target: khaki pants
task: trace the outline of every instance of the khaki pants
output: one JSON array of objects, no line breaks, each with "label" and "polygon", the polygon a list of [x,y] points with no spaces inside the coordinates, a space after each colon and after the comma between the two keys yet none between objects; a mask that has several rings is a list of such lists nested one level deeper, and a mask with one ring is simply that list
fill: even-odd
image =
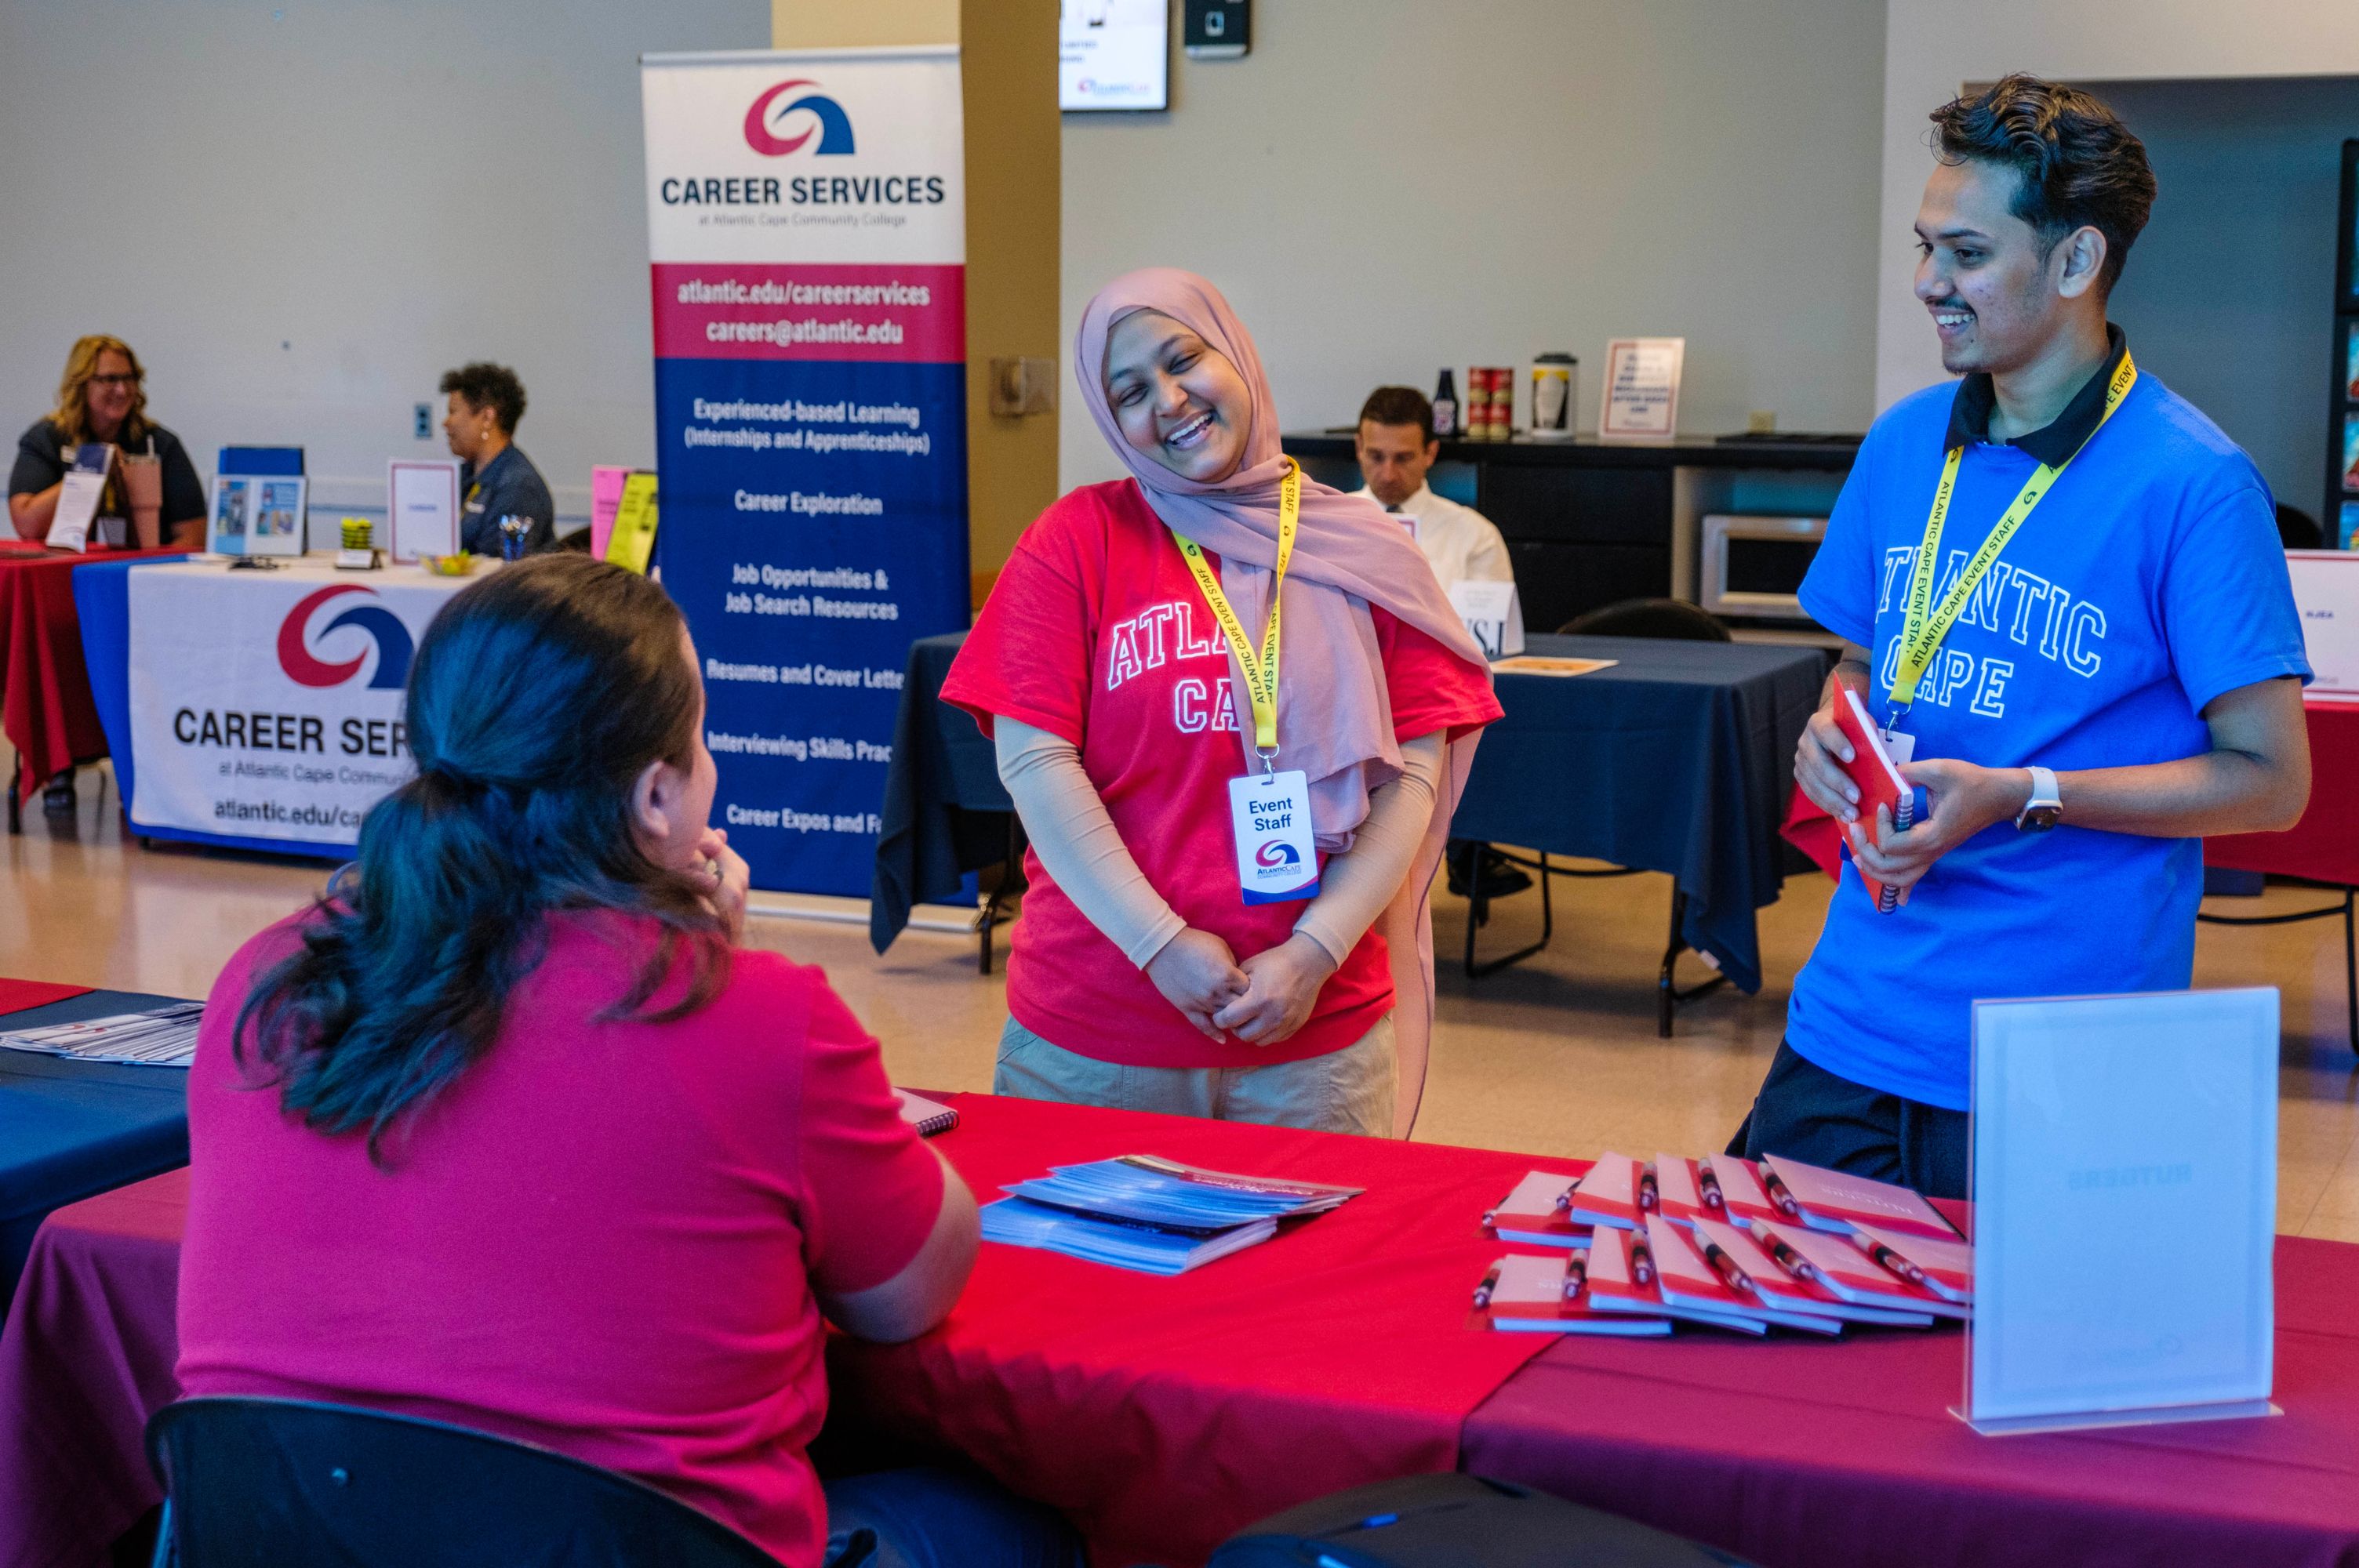
[{"label": "khaki pants", "polygon": [[1387,1012],[1354,1044],[1323,1055],[1251,1067],[1182,1069],[1135,1066],[1103,1062],[1063,1049],[1039,1037],[1011,1018],[1003,1026],[994,1079],[995,1095],[1374,1136],[1391,1137],[1395,1100],[1395,1042],[1392,1017]]}]

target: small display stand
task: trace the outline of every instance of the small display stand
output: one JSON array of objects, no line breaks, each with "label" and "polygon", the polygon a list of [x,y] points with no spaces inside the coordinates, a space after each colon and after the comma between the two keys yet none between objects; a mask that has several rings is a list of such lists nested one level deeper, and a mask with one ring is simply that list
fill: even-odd
[{"label": "small display stand", "polygon": [[1966,1401],[1953,1412],[1985,1435],[2272,1415],[2278,992],[2263,989],[1976,1002],[1973,1011],[1973,1148],[1974,1312],[1968,1338]]}]

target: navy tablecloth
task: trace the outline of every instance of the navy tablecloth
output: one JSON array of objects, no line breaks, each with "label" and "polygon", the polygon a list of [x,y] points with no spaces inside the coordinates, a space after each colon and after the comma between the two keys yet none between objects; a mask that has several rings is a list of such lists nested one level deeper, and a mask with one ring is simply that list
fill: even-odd
[{"label": "navy tablecloth", "polygon": [[1784,859],[1777,830],[1790,792],[1793,752],[1824,680],[1825,655],[1814,647],[1541,635],[1528,638],[1528,654],[1618,660],[1614,667],[1573,677],[1500,674],[1496,688],[1506,716],[1485,730],[1451,827],[1454,836],[1669,873],[1687,898],[1683,938],[1749,993],[1762,983],[1755,912],[1778,897]]},{"label": "navy tablecloth", "polygon": [[[60,1206],[179,1166],[188,1162],[187,1068],[74,1062],[26,1052],[0,1049],[0,1308],[5,1308],[42,1218]],[[183,1000],[143,993],[101,990],[0,1015],[0,1031],[27,1029],[155,1008]]]},{"label": "navy tablecloth", "polygon": [[997,777],[993,743],[984,739],[970,715],[939,699],[951,665],[967,633],[961,632],[917,640],[910,647],[887,769],[871,898],[871,945],[881,955],[906,925],[915,903],[955,897],[964,875],[1006,859],[1013,805]]}]

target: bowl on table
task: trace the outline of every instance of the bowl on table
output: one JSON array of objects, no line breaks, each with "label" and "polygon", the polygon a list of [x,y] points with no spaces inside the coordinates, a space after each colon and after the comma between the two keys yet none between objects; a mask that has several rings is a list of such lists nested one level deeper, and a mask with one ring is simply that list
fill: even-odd
[{"label": "bowl on table", "polygon": [[440,555],[421,553],[419,558],[420,565],[430,573],[437,575],[461,577],[472,574],[481,557],[464,550],[454,554]]}]

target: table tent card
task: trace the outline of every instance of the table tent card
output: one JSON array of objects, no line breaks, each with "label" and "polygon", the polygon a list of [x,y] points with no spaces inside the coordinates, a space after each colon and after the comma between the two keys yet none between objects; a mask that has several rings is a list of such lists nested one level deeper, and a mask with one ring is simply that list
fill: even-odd
[{"label": "table tent card", "polygon": [[1486,657],[1494,660],[1525,652],[1525,630],[1516,587],[1513,582],[1469,579],[1451,584],[1448,590],[1452,606]]},{"label": "table tent card", "polygon": [[2345,549],[2284,552],[2302,625],[2306,654],[2316,677],[2303,694],[2306,699],[2359,702],[2359,555]]},{"label": "table tent card", "polygon": [[1973,1051],[1973,1313],[1968,1342],[1966,1405],[1956,1412],[1985,1434],[2272,1414],[2273,1254],[2279,1033],[2277,991],[2251,989],[1974,1003]]},{"label": "table tent card", "polygon": [[73,462],[64,477],[45,542],[50,548],[85,552],[106,482],[114,467],[116,448],[105,443],[88,443],[75,449]]},{"label": "table tent card", "polygon": [[395,460],[388,462],[388,520],[390,557],[396,563],[413,564],[425,555],[442,556],[458,554],[460,546],[460,463],[451,460]]}]

